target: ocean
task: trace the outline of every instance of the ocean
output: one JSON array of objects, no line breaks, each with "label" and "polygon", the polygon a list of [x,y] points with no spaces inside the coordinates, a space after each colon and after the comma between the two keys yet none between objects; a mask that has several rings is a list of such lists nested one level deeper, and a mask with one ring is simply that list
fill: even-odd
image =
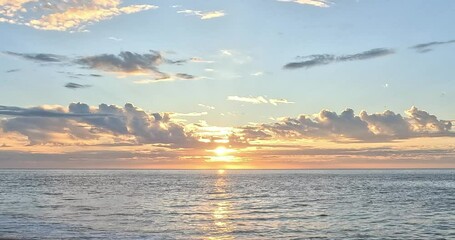
[{"label": "ocean", "polygon": [[455,239],[455,170],[254,170],[198,171],[182,170],[0,170],[0,239]]}]

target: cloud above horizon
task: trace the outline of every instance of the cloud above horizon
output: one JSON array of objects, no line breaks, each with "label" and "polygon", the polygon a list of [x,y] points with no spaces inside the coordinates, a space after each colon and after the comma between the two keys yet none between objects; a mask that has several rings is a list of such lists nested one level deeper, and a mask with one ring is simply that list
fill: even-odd
[{"label": "cloud above horizon", "polygon": [[454,44],[455,42],[455,40],[450,40],[446,41],[436,41],[424,43],[418,44],[411,47],[410,48],[415,50],[420,53],[425,53],[433,50],[433,46],[434,47],[442,45]]},{"label": "cloud above horizon", "polygon": [[119,15],[135,13],[158,8],[157,6],[148,4],[134,5],[123,5],[121,0],[92,0],[88,1],[80,0],[65,1],[51,0],[46,1],[38,0],[0,0],[0,22],[4,22],[12,24],[24,25],[42,30],[65,31],[86,31],[87,25],[107,20]]},{"label": "cloud above horizon", "polygon": [[67,60],[65,56],[53,54],[45,53],[19,53],[8,51],[6,51],[2,53],[12,56],[14,56],[37,62],[44,63],[60,63]]},{"label": "cloud above horizon", "polygon": [[81,84],[70,82],[68,83],[63,86],[69,89],[78,89],[89,88],[92,86],[90,85],[85,84]]},{"label": "cloud above horizon", "polygon": [[[150,81],[154,82],[161,81],[172,81],[176,79],[185,80],[201,79],[188,73],[178,73],[174,74],[170,73],[165,73],[159,70],[158,67],[163,64],[180,65],[187,62],[186,60],[171,60],[164,57],[160,52],[151,50],[144,54],[127,51],[122,51],[118,54],[102,54],[89,56],[75,57],[69,57],[61,55],[45,53],[20,53],[8,51],[2,52],[7,55],[21,58],[39,63],[54,64],[63,64],[80,66],[84,68],[96,70],[115,74],[119,77],[136,76],[147,76],[151,78],[147,80],[147,84]],[[76,74],[67,72],[72,77],[87,76],[98,77],[102,76],[98,74]],[[144,83],[139,81],[135,82]]]},{"label": "cloud above horizon", "polygon": [[[406,117],[388,110],[381,113],[369,114],[362,110],[357,116],[352,109],[347,109],[339,114],[324,109],[318,115],[301,115],[296,118],[286,117],[272,123],[261,123],[232,128],[211,126],[204,121],[194,124],[186,123],[172,117],[187,117],[196,118],[205,116],[208,112],[172,113],[149,113],[129,103],[122,106],[103,104],[92,106],[82,103],[72,103],[68,106],[48,105],[27,108],[6,106],[0,106],[0,142],[2,155],[6,154],[9,159],[0,159],[0,164],[14,164],[13,160],[21,162],[20,156],[28,156],[34,159],[54,159],[53,164],[59,159],[65,164],[67,157],[95,161],[101,159],[120,161],[127,165],[134,164],[139,159],[160,164],[200,164],[211,161],[213,149],[221,145],[235,149],[232,157],[242,162],[254,161],[258,164],[267,164],[277,160],[276,164],[301,164],[315,161],[315,157],[329,161],[349,161],[359,159],[377,161],[392,157],[403,160],[436,159],[445,159],[454,155],[455,140],[451,145],[440,145],[436,148],[428,146],[424,148],[413,144],[403,146],[402,142],[415,140],[421,143],[423,138],[433,138],[428,143],[436,143],[441,139],[455,139],[451,121],[441,120],[434,115],[414,107],[406,111]],[[307,139],[319,140],[313,144],[309,141],[300,141]],[[82,151],[79,146],[85,146]]]},{"label": "cloud above horizon", "polygon": [[226,15],[223,10],[211,11],[202,11],[186,9],[187,10],[181,10],[177,11],[177,13],[184,14],[188,16],[196,16],[200,17],[201,20],[207,20],[209,19],[222,17]]},{"label": "cloud above horizon", "polygon": [[42,144],[90,144],[113,143],[120,142],[132,144],[166,144],[182,146],[186,146],[196,142],[196,139],[192,137],[190,133],[185,130],[183,125],[171,120],[169,113],[148,113],[141,109],[131,104],[127,103],[122,107],[114,105],[101,104],[97,107],[92,107],[83,103],[71,103],[68,107],[58,106],[44,106],[29,108],[10,107],[6,106],[0,106],[0,115],[8,117],[0,121],[0,130],[5,133],[13,132],[18,133],[26,137],[31,145]]},{"label": "cloud above horizon", "polygon": [[253,126],[246,126],[243,131],[246,139],[264,139],[272,137],[287,139],[325,139],[333,141],[344,141],[379,142],[422,137],[455,137],[455,132],[452,131],[452,121],[446,120],[439,120],[437,117],[415,107],[412,107],[404,113],[408,116],[404,117],[389,110],[379,113],[369,114],[365,111],[361,111],[359,115],[355,115],[353,109],[347,109],[340,114],[327,110],[323,110],[315,116],[301,115],[296,118],[288,117],[281,118],[278,122],[267,124],[260,124]]},{"label": "cloud above horizon", "polygon": [[312,6],[325,8],[330,7],[330,3],[331,5],[332,3],[326,0],[278,0],[276,1],[283,2],[291,2],[304,5],[310,5]]},{"label": "cloud above horizon", "polygon": [[157,78],[165,78],[169,76],[164,73],[159,71],[157,67],[162,64],[165,60],[159,52],[155,51],[151,51],[148,53],[143,54],[135,53],[127,51],[121,51],[118,55],[110,54],[104,54],[96,55],[92,56],[82,57],[76,60],[75,63],[89,68],[109,72],[128,75],[147,75],[151,74]]},{"label": "cloud above horizon", "polygon": [[305,56],[300,56],[296,58],[304,60],[302,61],[290,62],[283,66],[284,69],[295,69],[304,68],[308,69],[313,67],[326,65],[339,62],[358,61],[363,60],[367,60],[381,57],[393,54],[396,52],[392,49],[380,48],[377,48],[355,54],[345,55],[341,55],[337,56],[332,54],[321,54]]},{"label": "cloud above horizon", "polygon": [[262,96],[255,96],[257,97],[250,96],[246,97],[236,96],[229,96],[228,95],[227,100],[231,101],[235,101],[248,103],[255,104],[268,104],[268,103],[273,105],[276,106],[279,104],[292,104],[295,103],[287,100],[288,99],[279,98],[281,99],[276,99],[272,98],[268,99]]}]

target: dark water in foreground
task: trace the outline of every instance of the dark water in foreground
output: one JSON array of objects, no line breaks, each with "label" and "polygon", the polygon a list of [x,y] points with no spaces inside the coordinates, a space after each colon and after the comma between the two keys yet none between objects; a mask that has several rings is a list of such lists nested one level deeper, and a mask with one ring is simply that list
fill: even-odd
[{"label": "dark water in foreground", "polygon": [[0,239],[10,238],[15,239],[455,239],[455,170],[410,170],[302,171],[226,171],[223,175],[213,171],[107,171],[68,170],[56,171],[11,171],[0,171]]}]

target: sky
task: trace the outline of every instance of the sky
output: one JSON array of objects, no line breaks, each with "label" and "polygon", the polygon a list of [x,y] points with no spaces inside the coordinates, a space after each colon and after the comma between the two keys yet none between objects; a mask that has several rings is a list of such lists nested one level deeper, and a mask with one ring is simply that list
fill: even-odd
[{"label": "sky", "polygon": [[455,168],[455,33],[450,26],[455,20],[455,2],[448,0],[425,1],[421,0],[247,0],[178,1],[166,0],[0,0],[0,168],[117,168],[162,169],[314,169],[363,168]]}]

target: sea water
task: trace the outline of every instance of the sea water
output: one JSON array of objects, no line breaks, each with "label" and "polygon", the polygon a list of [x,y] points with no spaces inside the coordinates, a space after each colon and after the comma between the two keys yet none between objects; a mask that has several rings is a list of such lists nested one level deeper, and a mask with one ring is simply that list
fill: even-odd
[{"label": "sea water", "polygon": [[265,171],[229,170],[223,171],[95,170],[0,170],[0,239],[455,239],[455,170],[287,170]]}]

